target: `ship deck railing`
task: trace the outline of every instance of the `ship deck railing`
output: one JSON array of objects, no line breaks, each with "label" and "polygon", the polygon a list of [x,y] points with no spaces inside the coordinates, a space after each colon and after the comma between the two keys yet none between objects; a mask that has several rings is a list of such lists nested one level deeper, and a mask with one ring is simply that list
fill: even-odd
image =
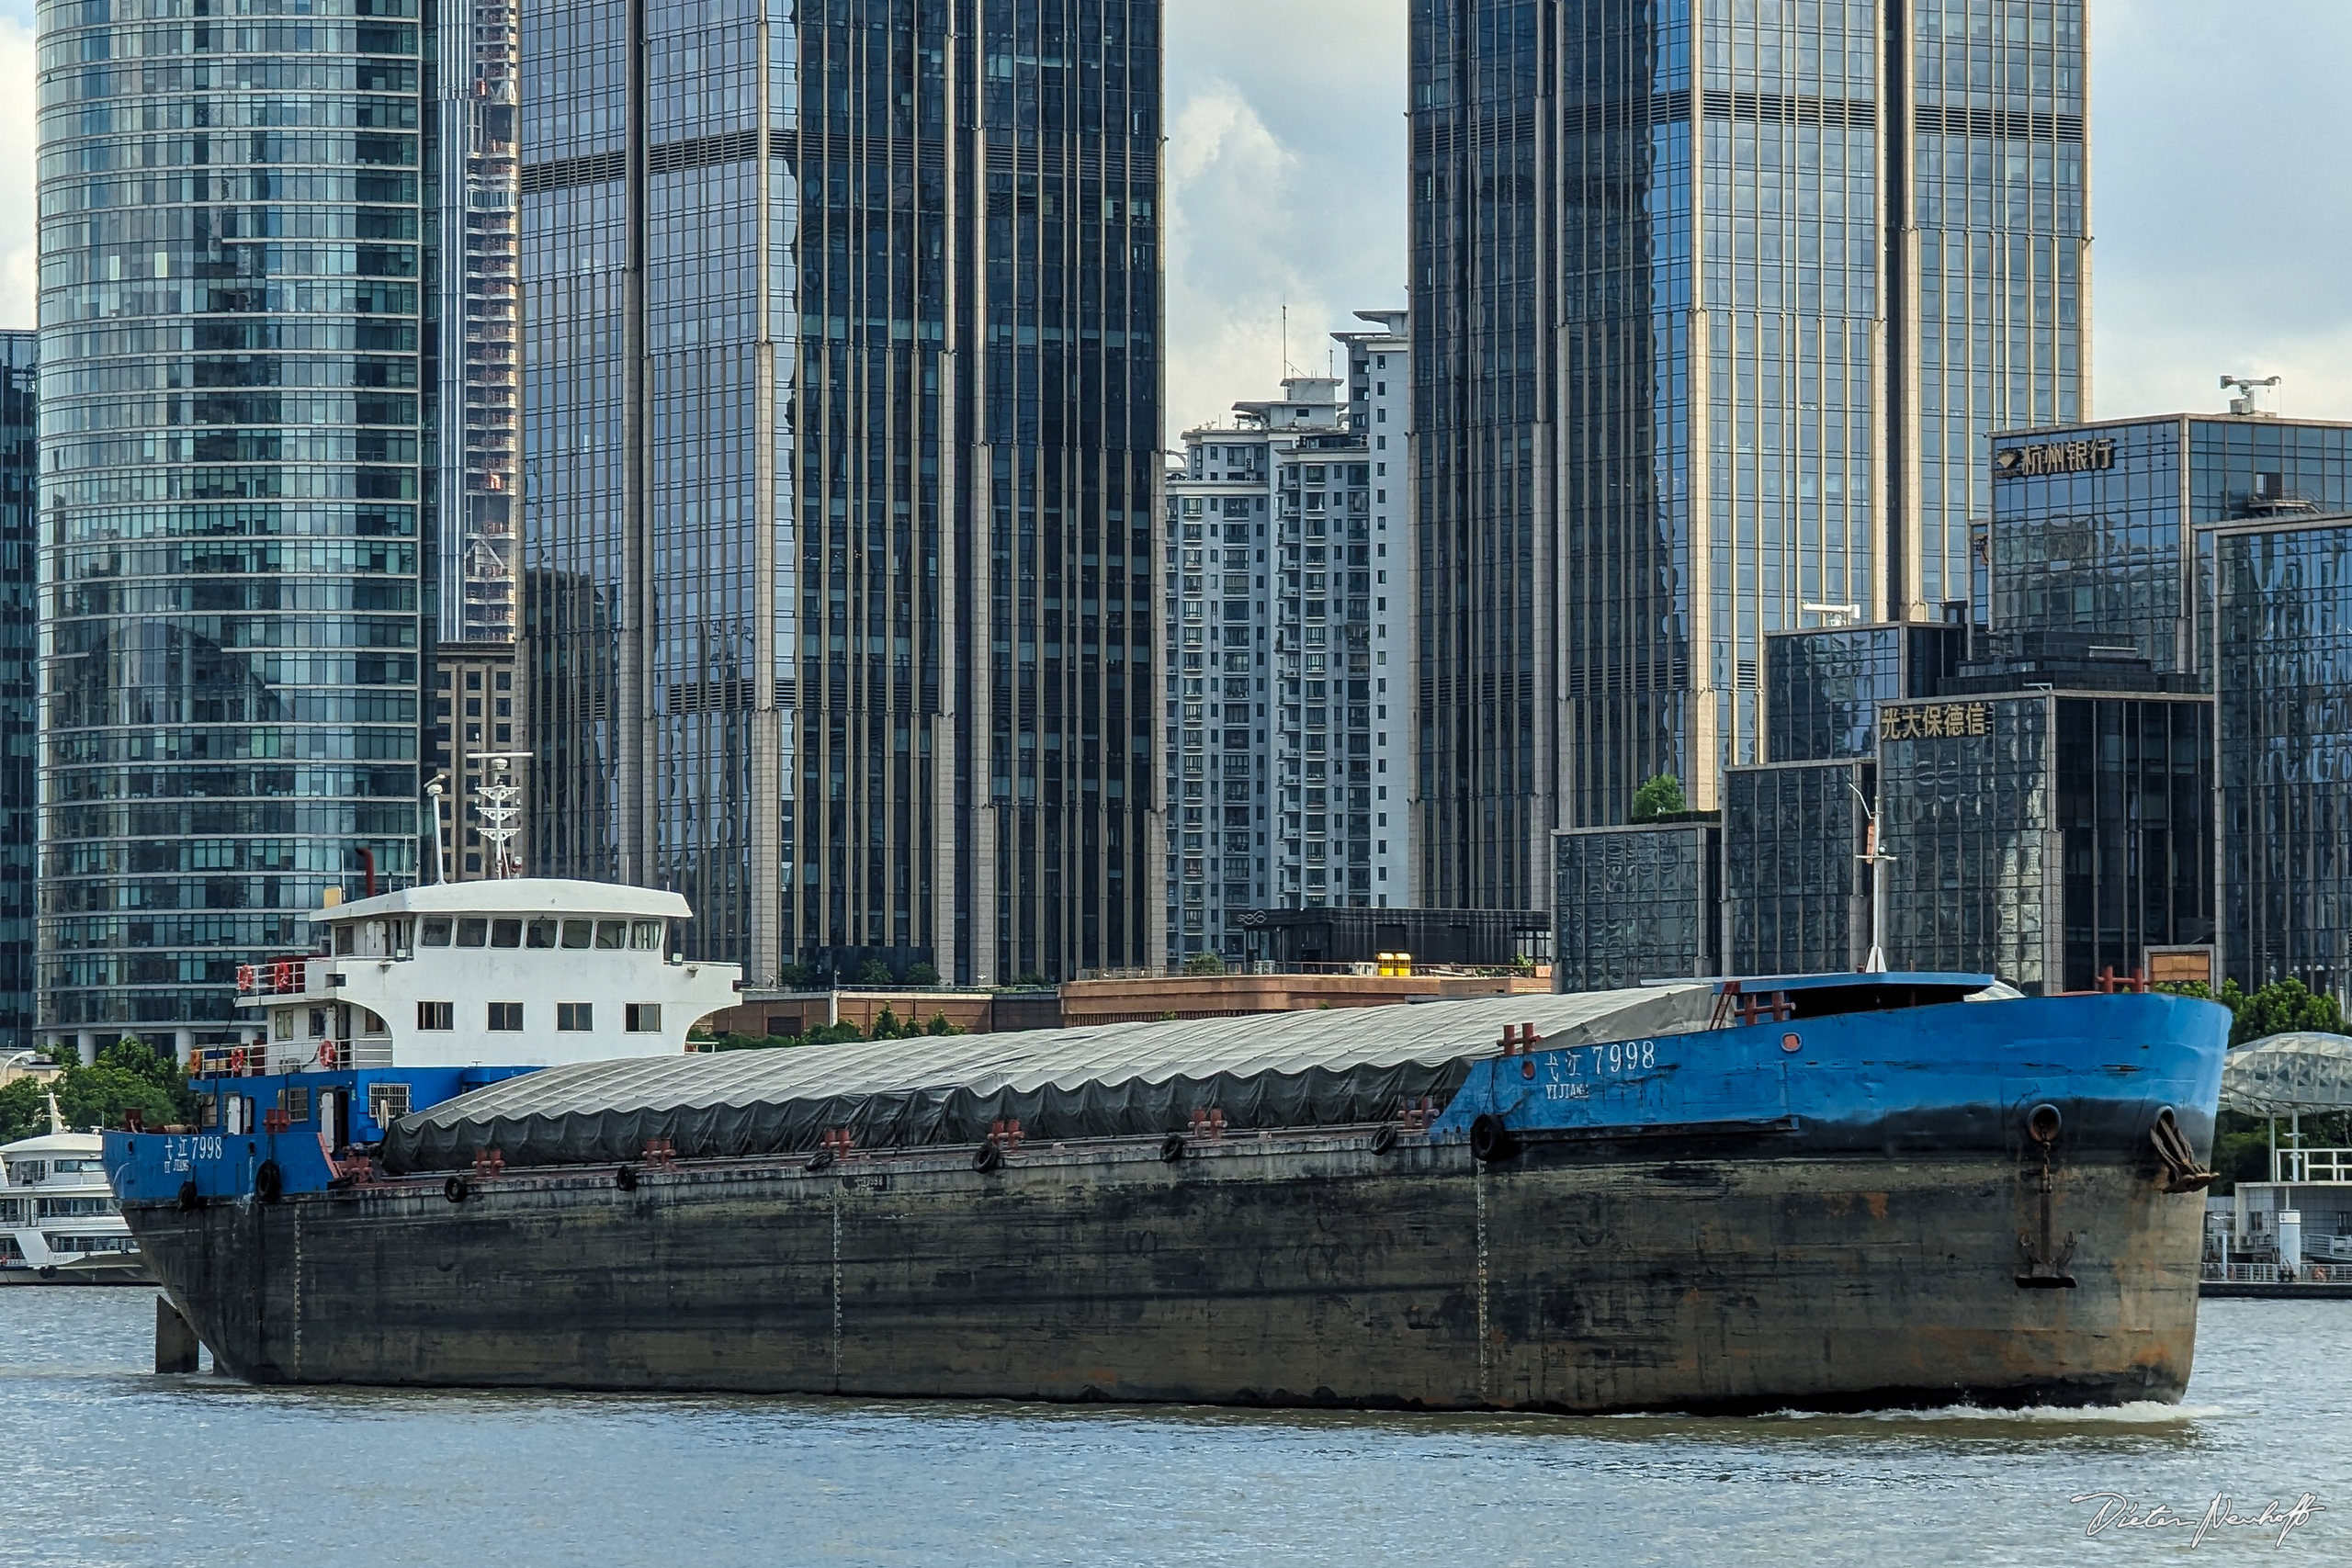
[{"label": "ship deck railing", "polygon": [[2280,1148],[2276,1151],[2273,1181],[2290,1184],[2311,1184],[2352,1183],[2352,1147],[2324,1147],[2320,1148]]},{"label": "ship deck railing", "polygon": [[2200,1269],[2200,1280],[2206,1282],[2240,1284],[2325,1283],[2352,1280],[2352,1267],[2308,1260],[2287,1279],[2282,1280],[2281,1266],[2274,1262],[2233,1262],[2222,1265],[2209,1261]]}]

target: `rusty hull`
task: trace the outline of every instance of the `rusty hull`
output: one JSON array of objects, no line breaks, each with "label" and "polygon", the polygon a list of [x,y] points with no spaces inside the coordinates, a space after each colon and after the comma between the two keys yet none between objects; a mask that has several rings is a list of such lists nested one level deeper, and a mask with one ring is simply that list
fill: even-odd
[{"label": "rusty hull", "polygon": [[2040,1220],[2038,1169],[1992,1155],[1677,1157],[1675,1150],[1532,1145],[1506,1162],[1481,1166],[1462,1145],[1407,1139],[1378,1154],[1369,1131],[1203,1142],[1172,1165],[1138,1141],[1023,1150],[989,1174],[942,1152],[845,1160],[820,1173],[766,1160],[646,1169],[623,1191],[610,1168],[533,1173],[483,1181],[453,1204],[437,1179],[238,1201],[128,1206],[141,1248],[221,1368],[254,1382],[582,1388],[1604,1412],[2177,1400],[2191,1371],[2202,1201],[2161,1190],[2146,1161],[2069,1161],[2055,1176],[2055,1227],[2074,1238],[2067,1288],[2020,1287]]}]

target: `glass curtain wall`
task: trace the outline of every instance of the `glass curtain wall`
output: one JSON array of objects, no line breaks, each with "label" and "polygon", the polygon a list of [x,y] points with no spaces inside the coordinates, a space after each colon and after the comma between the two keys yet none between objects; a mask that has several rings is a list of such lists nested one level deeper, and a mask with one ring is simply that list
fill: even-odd
[{"label": "glass curtain wall", "polygon": [[212,19],[164,0],[49,1],[39,7],[42,714],[39,983],[41,1032],[91,1040],[130,1030],[198,1043],[234,1035],[233,969],[268,951],[303,950],[324,888],[358,886],[363,851],[394,886],[416,874],[421,595],[431,592],[420,496],[431,365],[420,330],[426,37],[415,0],[284,0]]},{"label": "glass curtain wall", "polygon": [[1894,421],[1888,478],[1888,615],[1906,619],[1969,597],[1968,522],[1991,513],[1986,438],[1997,431],[2074,423],[2090,416],[2087,66],[2085,0],[1881,0],[1891,39],[1888,122],[1908,132],[1889,138],[1888,310]]},{"label": "glass curtain wall", "polygon": [[673,886],[694,903],[693,951],[745,963],[758,984],[791,970],[930,965],[964,980],[1144,961],[1150,728],[1150,575],[1159,429],[1158,5],[867,0],[798,17],[753,4],[573,0],[526,15],[523,187],[527,393],[525,508],[538,868]]},{"label": "glass curtain wall", "polygon": [[2222,847],[2221,899],[2224,971],[2248,990],[2291,975],[2352,1006],[2352,525],[2340,523],[2220,533],[2216,541],[2218,597],[2216,679]]},{"label": "glass curtain wall", "polygon": [[1428,902],[1509,905],[1529,881],[1544,829],[1619,821],[1643,778],[1675,773],[1696,806],[1713,805],[1721,769],[1758,761],[1761,640],[1769,631],[1846,621],[1917,621],[1968,596],[1968,520],[1985,510],[1983,437],[2007,423],[2081,418],[2086,252],[2081,4],[2062,0],[1414,0],[1411,32],[1413,271],[1419,516],[1419,846]]},{"label": "glass curtain wall", "polygon": [[0,1052],[29,1046],[34,1018],[33,949],[36,829],[35,747],[37,727],[36,658],[37,333],[29,331],[0,332]]}]

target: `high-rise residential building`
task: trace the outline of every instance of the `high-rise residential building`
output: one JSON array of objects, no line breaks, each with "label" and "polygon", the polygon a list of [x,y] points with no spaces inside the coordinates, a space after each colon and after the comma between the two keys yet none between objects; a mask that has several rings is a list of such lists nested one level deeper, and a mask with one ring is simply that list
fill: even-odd
[{"label": "high-rise residential building", "polygon": [[1348,377],[1287,377],[1281,400],[1237,402],[1232,422],[1185,431],[1182,464],[1168,474],[1164,574],[1167,961],[1173,966],[1203,952],[1239,961],[1249,946],[1238,915],[1249,909],[1408,905],[1405,694],[1399,678],[1407,638],[1405,423],[1408,346],[1398,312],[1363,312],[1380,330],[1335,333],[1350,358]]},{"label": "high-rise residential building", "polygon": [[426,492],[433,357],[419,291],[432,285],[425,198],[424,28],[407,0],[322,0],[291,22],[162,20],[163,11],[50,2],[40,6],[40,792],[37,982],[40,1033],[88,1048],[128,1029],[180,1046],[235,1037],[234,968],[260,953],[308,949],[306,913],[366,874],[403,881],[417,872],[421,660],[427,651],[433,570]]},{"label": "high-rise residential building", "polygon": [[1422,902],[1508,908],[1547,897],[1550,830],[1619,822],[1645,777],[1677,773],[1694,807],[1714,806],[1722,769],[1759,761],[1758,679],[1765,633],[1834,620],[1930,620],[1968,593],[1968,521],[1988,508],[1984,439],[1999,428],[2082,420],[2088,412],[2085,11],[2081,0],[1982,0],[1967,7],[1883,0],[1533,1],[1414,0],[1411,17],[1412,305],[1417,487],[1417,825]]},{"label": "high-rise residential building", "polygon": [[[526,779],[525,683],[518,664],[519,330],[518,9],[510,0],[436,0],[440,13],[434,119],[438,286],[436,445],[434,468],[438,586],[427,761],[445,783],[431,807],[439,813],[440,874],[457,880],[501,873],[499,846],[483,838],[483,785]],[[524,845],[510,842],[504,864],[512,869]]]},{"label": "high-rise residential building", "polygon": [[0,330],[0,1053],[30,1045],[34,1021],[33,948],[37,795],[35,787],[37,615],[36,594],[37,414],[37,333]]},{"label": "high-rise residential building", "polygon": [[535,871],[667,886],[694,904],[689,950],[745,964],[755,984],[795,965],[931,964],[958,982],[1145,964],[1159,953],[1152,554],[1160,451],[1159,0],[1108,0],[1081,13],[1051,0],[847,0],[822,12],[560,0],[523,16],[524,589]]}]

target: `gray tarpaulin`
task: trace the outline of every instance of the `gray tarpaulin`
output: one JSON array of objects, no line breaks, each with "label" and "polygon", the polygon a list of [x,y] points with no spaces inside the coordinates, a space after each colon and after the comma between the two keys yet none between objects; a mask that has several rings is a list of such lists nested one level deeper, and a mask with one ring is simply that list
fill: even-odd
[{"label": "gray tarpaulin", "polygon": [[2267,1116],[2352,1110],[2352,1038],[2322,1032],[2296,1032],[2267,1036],[2229,1054],[2224,1067],[2221,1097],[2223,1107],[2254,1115]]},{"label": "gray tarpaulin", "polygon": [[613,1163],[640,1158],[648,1140],[668,1139],[681,1158],[813,1151],[830,1130],[845,1129],[861,1147],[979,1144],[999,1119],[1019,1119],[1027,1140],[1154,1134],[1184,1129],[1193,1110],[1219,1109],[1230,1128],[1360,1124],[1393,1119],[1402,1100],[1451,1098],[1476,1059],[1495,1054],[1504,1026],[1532,1022],[1547,1044],[1562,1045],[1688,1032],[1707,1025],[1713,987],[1691,983],[1564,996],[1529,995],[1408,1005],[633,1059],[556,1067],[502,1082],[404,1118],[389,1131],[385,1160],[394,1173],[465,1168],[479,1149],[498,1148],[507,1166]]}]

